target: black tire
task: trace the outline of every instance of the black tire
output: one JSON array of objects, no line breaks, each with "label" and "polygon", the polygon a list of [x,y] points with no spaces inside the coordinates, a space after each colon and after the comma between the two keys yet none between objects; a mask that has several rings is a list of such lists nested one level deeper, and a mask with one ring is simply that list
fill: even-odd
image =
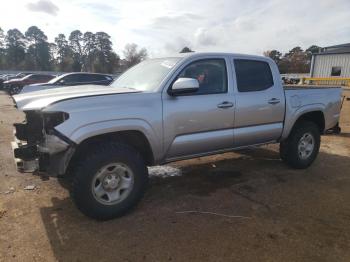
[{"label": "black tire", "polygon": [[[316,158],[318,154],[321,140],[319,127],[315,123],[308,121],[303,121],[296,124],[296,125],[291,132],[287,140],[280,143],[280,155],[281,159],[287,163],[290,167],[298,169],[304,169],[308,167],[313,163]],[[308,155],[303,158],[301,155],[299,148],[299,144],[304,135],[311,135],[313,139],[313,148]]]},{"label": "black tire", "polygon": [[[130,146],[120,143],[104,143],[96,146],[89,152],[85,158],[81,158],[72,172],[73,178],[72,189],[72,196],[75,203],[79,210],[87,216],[99,220],[109,220],[123,215],[133,208],[137,204],[144,194],[148,183],[148,171],[144,161],[140,154]],[[132,188],[125,199],[118,203],[109,205],[100,203],[95,196],[92,188],[95,176],[102,167],[116,161],[123,164],[129,168],[133,173],[134,180]]]},{"label": "black tire", "polygon": [[13,94],[11,95],[14,95],[19,94],[22,90],[22,86],[18,85],[19,86],[15,86],[13,90]]},{"label": "black tire", "polygon": [[9,90],[9,94],[11,95],[15,95],[19,93],[20,93],[21,89],[21,87],[16,85],[12,85]]}]

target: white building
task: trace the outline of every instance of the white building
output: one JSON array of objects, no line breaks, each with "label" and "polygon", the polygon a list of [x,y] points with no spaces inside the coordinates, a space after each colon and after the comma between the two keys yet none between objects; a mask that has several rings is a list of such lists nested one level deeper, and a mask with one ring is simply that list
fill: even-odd
[{"label": "white building", "polygon": [[311,64],[310,77],[333,77],[350,78],[350,43],[345,44],[326,47],[321,49],[318,53],[313,54]]}]

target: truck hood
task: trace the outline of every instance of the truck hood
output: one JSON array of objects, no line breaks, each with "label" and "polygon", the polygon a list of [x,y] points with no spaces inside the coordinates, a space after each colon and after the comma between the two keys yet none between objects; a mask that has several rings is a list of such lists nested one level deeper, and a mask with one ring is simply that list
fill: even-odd
[{"label": "truck hood", "polygon": [[13,96],[17,108],[23,111],[34,110],[40,110],[46,107],[51,104],[64,100],[76,98],[80,98],[92,96],[111,95],[115,94],[132,93],[136,93],[141,91],[125,88],[116,88],[109,86],[85,85],[80,86],[71,86],[60,88],[50,89],[39,91],[26,93]]}]

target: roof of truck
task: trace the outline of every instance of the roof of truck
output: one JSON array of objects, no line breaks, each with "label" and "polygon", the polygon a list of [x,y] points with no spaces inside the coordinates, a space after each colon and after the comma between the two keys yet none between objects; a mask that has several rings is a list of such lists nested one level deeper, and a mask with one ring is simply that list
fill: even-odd
[{"label": "roof of truck", "polygon": [[[222,52],[190,52],[186,53],[177,53],[167,56],[168,57],[193,57],[206,55],[207,56],[233,56],[250,58],[259,59],[265,59],[270,60],[270,58],[263,56],[238,53]],[[163,57],[155,57],[158,58],[165,58]]]}]

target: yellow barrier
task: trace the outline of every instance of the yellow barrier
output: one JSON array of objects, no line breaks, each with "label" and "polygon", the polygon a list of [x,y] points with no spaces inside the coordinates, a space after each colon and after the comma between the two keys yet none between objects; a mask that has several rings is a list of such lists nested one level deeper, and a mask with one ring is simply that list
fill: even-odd
[{"label": "yellow barrier", "polygon": [[333,78],[335,77],[321,78],[308,77],[304,78],[301,78],[301,84],[306,84],[325,85],[337,85],[346,86],[350,87],[350,78]]}]

